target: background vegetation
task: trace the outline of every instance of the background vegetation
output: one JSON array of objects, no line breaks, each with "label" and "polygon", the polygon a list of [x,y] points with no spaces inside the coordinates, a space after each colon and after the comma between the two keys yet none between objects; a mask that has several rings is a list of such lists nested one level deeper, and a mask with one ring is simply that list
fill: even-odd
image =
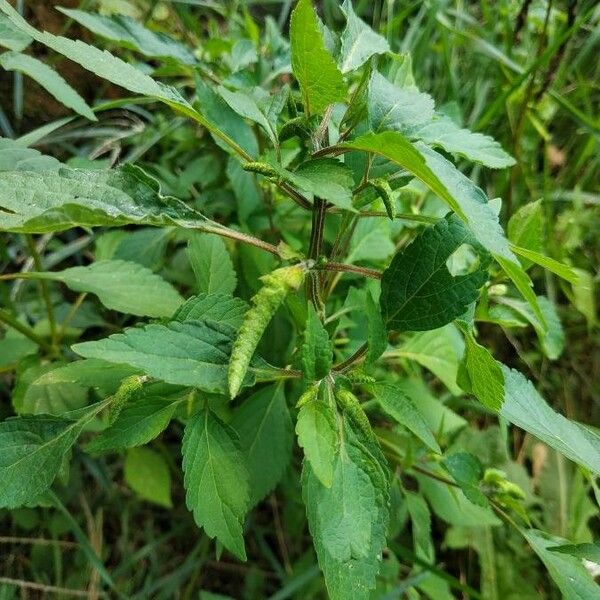
[{"label": "background vegetation", "polygon": [[[458,166],[492,198],[502,198],[501,221],[511,234],[512,215],[539,220],[539,250],[573,268],[579,278],[574,286],[535,265],[529,270],[538,296],[546,296],[553,322],[545,333],[523,301],[500,303],[478,322],[478,339],[499,361],[524,373],[555,410],[574,420],[597,426],[600,422],[599,335],[595,300],[600,260],[600,60],[600,6],[587,1],[451,1],[358,0],[354,10],[387,40],[392,51],[410,56],[416,86],[434,97],[439,111],[460,125],[492,135],[516,160],[514,167],[494,170],[459,159]],[[239,562],[200,530],[186,507],[180,461],[183,421],[177,418],[149,447],[92,456],[76,446],[55,487],[55,503],[0,511],[0,598],[72,597],[77,589],[90,598],[113,595],[107,580],[130,598],[326,598],[307,526],[298,477],[302,455],[298,447],[278,486],[249,514],[245,527],[247,562]],[[76,115],[45,88],[0,57],[0,123],[3,138],[25,137],[30,146],[73,167],[104,169],[115,164],[135,163],[160,182],[162,193],[179,198],[218,222],[300,251],[310,232],[310,219],[265,179],[252,179],[208,131],[161,105],[138,99],[35,42],[25,50],[60,73],[96,112],[97,122]],[[218,1],[64,0],[60,2],[22,2],[17,6],[32,26],[105,48],[186,94],[224,81],[230,87],[276,87],[291,82],[287,40],[291,1]],[[521,505],[535,527],[576,544],[591,542],[600,531],[596,478],[523,430],[511,426],[455,386],[460,356],[454,332],[400,338],[393,372],[433,409],[429,422],[444,448],[474,453],[485,467],[500,469],[525,492]],[[392,535],[373,598],[557,598],[562,595],[533,551],[514,527],[482,525],[467,510],[445,511],[443,492],[431,484],[424,503],[396,502],[390,528]],[[45,347],[48,338],[65,348],[78,341],[99,339],[135,323],[137,318],[104,307],[94,295],[57,282],[23,279],[0,281],[3,337],[0,341],[0,416],[79,409],[103,394],[74,383],[44,384],[40,377],[74,354]],[[4,232],[0,238],[0,272],[57,271],[107,258],[134,261],[161,275],[185,296],[212,289],[211,278],[237,277],[237,295],[248,300],[258,288],[258,276],[275,269],[276,258],[251,246],[212,243],[200,235],[195,242],[175,228],[79,229],[36,235]],[[345,260],[366,268],[384,268],[392,252],[414,236],[416,222],[363,226]],[[56,6],[127,17],[178,42],[166,43],[170,56],[152,46],[156,38],[137,39],[107,35]],[[359,339],[367,324],[342,315],[365,302],[344,279],[338,289],[338,356]],[[262,357],[276,365],[295,343],[287,314],[277,313],[260,348]],[[396,199],[404,213],[441,216],[446,211],[419,185],[409,185]],[[340,31],[346,21],[337,1],[317,2],[323,21],[331,31]],[[0,171],[15,161],[14,148],[0,140]],[[412,473],[402,479],[407,494],[428,486]],[[19,45],[0,20],[0,44],[14,51]],[[35,341],[15,329],[10,314],[43,341],[41,353]],[[326,244],[334,244],[336,222],[325,233]],[[269,139],[252,123],[264,150]],[[586,568],[596,577],[600,567],[590,561]],[[158,484],[142,472],[150,465]],[[301,390],[292,388],[290,406]],[[522,220],[512,220],[514,236]]]}]

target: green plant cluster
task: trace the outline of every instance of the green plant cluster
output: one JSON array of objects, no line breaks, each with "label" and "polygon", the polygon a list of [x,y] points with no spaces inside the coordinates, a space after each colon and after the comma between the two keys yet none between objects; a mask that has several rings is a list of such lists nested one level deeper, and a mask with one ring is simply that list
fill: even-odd
[{"label": "green plant cluster", "polygon": [[[532,67],[459,24],[471,16],[424,4],[412,15],[403,41],[394,33],[408,13],[405,3],[376,3],[375,28],[367,24],[363,3],[284,2],[279,24],[252,4],[165,4],[120,15],[101,1],[99,11],[61,8],[73,37],[43,31],[0,0],[0,66],[21,82],[25,74],[71,111],[67,116],[0,141],[0,226],[2,242],[0,369],[3,373],[0,433],[0,522],[46,536],[52,551],[28,555],[29,570],[11,559],[0,570],[0,594],[9,599],[18,586],[67,595],[86,586],[90,594],[121,598],[320,598],[366,600],[401,598],[599,598],[600,547],[593,536],[599,501],[600,440],[593,413],[581,422],[582,411],[555,402],[546,372],[569,351],[559,309],[561,302],[583,337],[596,331],[593,252],[584,236],[595,229],[585,210],[548,208],[547,174],[532,167],[542,139],[555,162],[561,158],[546,128],[558,107],[577,123],[587,144],[573,160],[572,198],[556,187],[561,202],[598,204],[591,191],[600,125],[560,92],[565,44],[583,27],[598,33],[598,12],[584,2],[563,12],[546,3],[478,7],[508,19],[532,48],[541,39]],[[454,50],[444,45],[455,103],[437,103],[428,65],[433,27],[464,37],[501,64],[507,81],[491,95],[480,87],[482,72],[461,73]],[[65,58],[104,82],[98,98],[87,100],[50,65]],[[505,146],[486,133],[508,106],[515,141],[499,131]],[[70,539],[77,559],[69,565],[61,555],[64,539]],[[467,128],[459,104],[475,103]],[[30,48],[51,52],[47,61]]]}]

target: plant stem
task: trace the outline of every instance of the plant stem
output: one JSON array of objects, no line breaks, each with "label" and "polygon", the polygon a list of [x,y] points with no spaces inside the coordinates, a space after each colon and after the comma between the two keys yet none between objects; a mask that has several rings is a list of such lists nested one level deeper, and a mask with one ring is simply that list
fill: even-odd
[{"label": "plant stem", "polygon": [[222,236],[255,246],[276,256],[281,257],[280,249],[276,246],[253,236],[219,225],[215,223],[215,225],[200,225],[194,228],[204,232]]},{"label": "plant stem", "polygon": [[368,344],[364,343],[360,348],[353,353],[350,357],[338,364],[333,367],[333,370],[337,372],[343,372],[347,370],[355,363],[359,361],[363,358],[366,353],[368,349]]},{"label": "plant stem", "polygon": [[379,280],[382,276],[382,272],[377,270],[348,264],[332,262],[327,262],[322,268],[325,270],[339,272],[346,272],[355,273],[370,278]]},{"label": "plant stem", "polygon": [[[48,285],[46,280],[40,280],[39,284],[43,299],[46,306],[47,315],[49,323],[51,340],[53,346],[56,341],[56,335],[57,331],[56,326],[56,322]],[[43,271],[43,267],[40,255],[31,236],[27,235],[25,237],[27,245],[37,271],[41,272]]]},{"label": "plant stem", "polygon": [[0,322],[11,327],[33,341],[41,347],[42,347],[46,350],[51,350],[51,346],[42,338],[38,335],[28,326],[20,322],[7,311],[0,308]]}]

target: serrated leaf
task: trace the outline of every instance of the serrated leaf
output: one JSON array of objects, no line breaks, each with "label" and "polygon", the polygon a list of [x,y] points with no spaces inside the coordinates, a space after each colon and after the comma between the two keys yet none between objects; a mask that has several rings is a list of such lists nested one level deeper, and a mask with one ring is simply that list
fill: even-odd
[{"label": "serrated leaf", "polygon": [[328,334],[311,303],[308,308],[308,312],[304,336],[304,341],[301,350],[301,359],[304,377],[308,380],[320,380],[326,376],[331,369],[332,365],[333,346]]},{"label": "serrated leaf", "polygon": [[215,235],[197,234],[190,238],[187,249],[188,256],[197,281],[198,290],[207,294],[222,294],[229,295],[233,293],[237,284],[237,279],[233,264],[224,242],[221,238]]},{"label": "serrated leaf", "polygon": [[315,11],[310,0],[299,0],[291,15],[290,26],[291,58],[293,72],[300,86],[306,113],[311,114],[319,114],[329,105],[336,102],[344,102],[346,89],[342,74],[337,67],[333,58],[326,50]]},{"label": "serrated leaf", "polygon": [[242,451],[244,453],[249,474],[250,490],[249,509],[259,502],[277,485],[288,466],[292,456],[293,432],[292,424],[285,398],[283,386],[279,384],[266,387],[257,392],[247,399],[235,411],[230,425],[238,434]]},{"label": "serrated leaf", "polygon": [[[470,232],[456,216],[449,216],[423,231],[410,245],[396,254],[382,276],[380,304],[383,318],[389,330],[406,331],[421,331],[439,328],[462,315],[477,298],[481,288],[487,279],[487,266],[490,262]],[[473,272],[462,275],[453,276],[445,263],[462,244],[470,244],[478,250],[480,263]]]},{"label": "serrated leaf", "polygon": [[9,418],[0,424],[0,478],[2,482],[0,489],[0,507],[14,508],[33,501],[48,489],[61,469],[63,457],[75,442],[85,424],[90,417],[84,417],[78,421],[70,421],[62,418],[45,415]]},{"label": "serrated leaf", "polygon": [[333,470],[339,444],[339,438],[335,411],[331,403],[319,393],[312,401],[308,402],[301,407],[298,414],[296,426],[296,432],[299,444],[303,449],[306,460],[310,463],[312,474],[326,487],[331,487],[333,478]]},{"label": "serrated leaf", "polygon": [[72,267],[59,272],[33,272],[28,274],[28,278],[42,279],[62,282],[76,292],[87,292],[95,294],[107,308],[129,314],[140,316],[162,317],[171,316],[184,300],[170,284],[150,270],[136,263],[118,260],[106,260],[95,262],[85,267]]},{"label": "serrated leaf", "polygon": [[[132,328],[98,341],[84,342],[73,346],[73,351],[86,358],[99,358],[113,363],[130,365],[150,376],[172,384],[198,387],[206,392],[221,393],[227,392],[227,371],[233,340],[235,334],[233,329],[213,321],[189,321],[183,322],[173,321],[166,324],[151,324],[141,328]],[[254,379],[249,375],[243,383],[249,383]]]},{"label": "serrated leaf", "polygon": [[352,204],[352,193],[354,182],[351,170],[338,160],[327,158],[309,160],[301,164],[293,174],[292,183],[308,194],[328,201],[340,208],[354,211]]},{"label": "serrated leaf", "polygon": [[243,321],[244,315],[249,308],[247,303],[241,299],[219,293],[213,293],[209,294],[201,293],[188,299],[184,304],[180,306],[174,314],[172,319],[180,322],[195,320],[212,320],[232,327],[237,330]]},{"label": "serrated leaf", "polygon": [[441,451],[439,445],[420,412],[409,397],[403,393],[401,389],[394,386],[394,384],[378,384],[373,387],[373,393],[379,404],[383,410],[400,424],[408,429],[429,448],[440,455]]},{"label": "serrated leaf", "polygon": [[350,0],[345,0],[341,7],[346,17],[346,26],[341,37],[341,45],[340,58],[339,62],[342,73],[347,73],[361,67],[368,59],[377,54],[382,54],[388,52],[390,48],[386,39],[377,33],[356,15],[354,11]]},{"label": "serrated leaf", "polygon": [[515,164],[514,158],[507,153],[498,142],[491,137],[480,133],[473,132],[468,129],[459,127],[453,120],[448,117],[438,115],[429,122],[416,127],[411,131],[410,136],[421,140],[431,146],[440,148],[453,155],[463,157],[471,161],[479,163],[491,168],[500,169],[509,167]]},{"label": "serrated leaf", "polygon": [[127,48],[136,50],[148,57],[172,58],[183,63],[192,65],[197,62],[192,52],[184,45],[167,35],[159,32],[151,31],[130,17],[125,15],[115,14],[110,17],[85,11],[58,7],[58,10],[94,33]]},{"label": "serrated leaf", "polygon": [[168,465],[162,455],[150,448],[140,447],[127,450],[124,466],[124,475],[126,483],[141,498],[165,508],[172,508],[171,493],[171,479]]},{"label": "serrated leaf", "polygon": [[531,382],[522,374],[503,365],[502,369],[505,377],[505,399],[500,414],[510,422],[527,431],[571,460],[587,468],[595,474],[600,474],[600,436],[594,431],[579,423],[568,419],[553,410],[536,390]]},{"label": "serrated leaf", "polygon": [[309,526],[319,563],[324,575],[329,597],[333,600],[367,600],[375,584],[380,565],[379,555],[385,544],[385,533],[388,519],[389,483],[376,459],[353,430],[348,420],[344,419],[341,433],[343,440],[334,465],[332,484],[330,488],[323,486],[313,473],[309,462],[305,461],[302,475],[303,497],[306,506]]},{"label": "serrated leaf", "polygon": [[246,559],[243,536],[243,523],[249,501],[249,476],[236,432],[229,426],[222,422],[207,408],[201,410],[187,423],[184,434],[182,450],[183,456],[184,486],[186,490],[186,505],[193,512],[196,523],[212,538],[216,537],[227,549],[242,560]]},{"label": "serrated leaf", "polygon": [[593,600],[599,596],[600,588],[578,558],[550,551],[552,547],[558,544],[564,544],[566,540],[534,529],[524,530],[523,534],[529,544],[547,568],[552,578],[559,588],[566,600]]},{"label": "serrated leaf", "polygon": [[470,332],[465,332],[465,348],[464,365],[468,375],[471,390],[480,402],[492,410],[497,411],[501,408],[504,398],[504,376],[500,365],[486,348],[478,344]]},{"label": "serrated leaf", "polygon": [[97,121],[98,119],[84,100],[57,72],[41,61],[31,56],[15,52],[0,53],[0,67],[8,71],[16,71],[24,74],[31,78],[50,93],[54,98],[67,107],[72,109],[79,114],[92,121]]},{"label": "serrated leaf", "polygon": [[368,104],[369,122],[371,129],[375,132],[389,130],[407,132],[420,123],[424,123],[432,119],[434,112],[434,101],[428,94],[420,92],[413,88],[399,87],[390,82],[378,72],[374,71],[369,82],[368,95]]}]

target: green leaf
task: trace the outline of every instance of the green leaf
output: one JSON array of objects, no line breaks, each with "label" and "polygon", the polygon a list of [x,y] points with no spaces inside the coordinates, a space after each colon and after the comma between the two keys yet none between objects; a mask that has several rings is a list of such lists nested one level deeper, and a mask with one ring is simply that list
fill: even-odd
[{"label": "green leaf", "polygon": [[434,101],[428,94],[420,92],[413,88],[399,87],[390,82],[382,75],[374,70],[369,83],[368,94],[368,102],[369,122],[371,129],[375,132],[390,130],[404,132],[410,131],[412,127],[431,120],[434,113]]},{"label": "green leaf", "polygon": [[[98,358],[118,364],[127,364],[140,370],[146,374],[171,384],[193,386],[207,392],[222,393],[227,392],[227,369],[235,331],[229,327],[213,321],[189,321],[183,322],[173,321],[166,324],[151,324],[141,328],[130,328],[121,333],[96,341],[84,342],[73,346],[73,351],[86,358]],[[243,383],[249,383],[254,379],[248,376]]]},{"label": "green leaf", "polygon": [[232,327],[237,330],[241,325],[243,321],[244,315],[248,309],[247,303],[241,299],[219,293],[214,293],[208,294],[202,293],[188,299],[184,304],[179,307],[171,319],[181,322],[195,320],[212,320]]},{"label": "green leaf", "polygon": [[429,448],[436,453],[441,454],[441,450],[439,445],[421,414],[410,398],[406,395],[397,387],[393,384],[378,384],[373,387],[373,392],[375,397],[383,410],[400,424],[408,429]]},{"label": "green leaf", "polygon": [[0,212],[0,228],[6,231],[38,233],[68,229],[74,226],[116,226],[126,224],[171,225],[176,222],[184,227],[189,220],[198,223],[203,217],[187,208],[185,204],[175,198],[163,196],[156,181],[145,174],[140,168],[126,164],[122,168],[106,170],[83,170],[63,168],[57,171],[33,172],[0,172],[0,207],[5,210]]},{"label": "green leaf", "polygon": [[178,404],[171,399],[156,395],[148,392],[129,402],[122,410],[113,424],[91,440],[85,447],[86,452],[96,453],[144,445],[158,436],[168,425]]},{"label": "green leaf", "polygon": [[350,249],[346,260],[350,263],[355,263],[359,261],[383,261],[388,259],[395,251],[395,245],[391,238],[391,230],[389,221],[385,221],[379,218],[372,217],[370,218],[361,218],[356,227],[350,245]]},{"label": "green leaf", "polygon": [[75,442],[85,424],[95,413],[93,411],[76,422],[61,418],[44,415],[11,418],[0,423],[0,478],[2,482],[0,489],[0,507],[14,508],[34,501],[49,488],[61,468],[63,457]]},{"label": "green leaf", "polygon": [[291,59],[293,72],[300,86],[306,113],[311,114],[319,114],[329,105],[336,102],[344,102],[346,89],[342,74],[337,67],[334,60],[326,50],[315,11],[310,0],[299,0],[291,16],[290,25]]},{"label": "green leaf", "polygon": [[306,506],[309,526],[319,563],[324,574],[329,596],[332,600],[368,600],[376,582],[376,576],[380,567],[380,554],[385,544],[385,535],[388,518],[389,483],[378,462],[346,418],[340,431],[343,441],[335,461],[331,488],[325,487],[314,474],[309,462],[305,461],[302,475],[303,497]]},{"label": "green leaf", "polygon": [[279,384],[263,388],[244,401],[236,410],[230,423],[231,427],[238,433],[242,452],[244,453],[249,474],[250,490],[249,509],[262,500],[280,481],[292,458],[293,432],[292,424],[285,398],[283,385]]},{"label": "green leaf", "polygon": [[185,64],[193,65],[197,62],[192,52],[185,46],[167,35],[149,30],[130,17],[117,14],[110,17],[79,10],[57,7],[60,11],[94,33],[127,48],[135,50],[151,58],[172,58]]},{"label": "green leaf", "polygon": [[500,410],[504,399],[504,376],[501,366],[487,349],[479,344],[470,332],[465,331],[465,349],[464,364],[469,380],[471,391],[483,405],[495,411]]},{"label": "green leaf", "polygon": [[232,399],[238,394],[255,350],[267,326],[275,313],[289,292],[298,289],[304,279],[305,272],[302,267],[295,265],[288,267],[282,267],[262,277],[263,286],[252,299],[253,306],[244,314],[244,320],[232,348],[228,372],[229,392]]},{"label": "green leaf", "polygon": [[556,546],[548,546],[546,549],[552,552],[556,552],[561,553],[600,564],[600,542],[597,542],[592,543],[572,544],[568,544]]},{"label": "green leaf", "polygon": [[62,165],[56,158],[42,154],[37,150],[28,147],[18,141],[7,138],[0,138],[0,172],[11,171],[27,171],[40,172],[58,170]]},{"label": "green leaf", "polygon": [[507,229],[508,237],[511,243],[529,250],[542,253],[544,249],[544,216],[543,214],[542,199],[526,204],[513,213],[509,219]]},{"label": "green leaf", "polygon": [[378,306],[373,299],[370,291],[367,291],[365,308],[367,317],[368,337],[368,348],[365,360],[367,366],[371,365],[383,354],[387,347],[387,333],[385,325]]},{"label": "green leaf", "polygon": [[141,498],[165,508],[172,508],[171,493],[171,478],[168,465],[162,455],[146,447],[132,448],[127,451],[124,466],[124,473],[125,481],[134,492]]},{"label": "green leaf", "polygon": [[421,140],[431,146],[441,148],[451,154],[465,158],[491,168],[500,169],[509,167],[515,164],[515,159],[505,151],[497,141],[487,135],[473,132],[465,128],[460,128],[451,118],[444,116],[437,116],[429,122],[414,128],[410,131],[410,136]]},{"label": "green leaf", "polygon": [[411,520],[413,541],[415,553],[419,558],[432,563],[435,559],[431,527],[431,515],[426,501],[422,496],[414,492],[404,491],[404,498]]},{"label": "green leaf", "polygon": [[573,284],[577,284],[578,280],[578,274],[577,269],[535,251],[512,244],[510,245],[513,252],[526,259],[541,266],[546,269],[552,272],[563,279]]},{"label": "green leaf", "polygon": [[578,558],[555,552],[549,550],[558,544],[564,544],[566,540],[534,529],[523,531],[524,536],[532,548],[545,565],[552,578],[559,588],[565,599],[570,600],[593,600],[599,596],[600,588]]},{"label": "green leaf", "polygon": [[520,373],[503,365],[502,369],[505,379],[505,399],[500,414],[509,421],[533,435],[573,461],[587,468],[595,474],[600,474],[600,436],[590,429],[579,423],[569,420],[551,408],[534,388],[533,384]]},{"label": "green leaf", "polygon": [[16,71],[24,74],[30,77],[51,94],[58,101],[74,111],[92,121],[97,121],[97,118],[85,101],[63,78],[54,70],[41,61],[31,56],[15,52],[8,52],[0,55],[0,67],[8,71]]},{"label": "green leaf", "polygon": [[[380,304],[383,318],[389,330],[406,331],[419,331],[437,329],[461,316],[478,297],[479,291],[487,279],[487,266],[489,261],[479,245],[469,231],[456,216],[450,216],[427,228],[407,247],[395,255],[382,277]],[[469,244],[479,251],[480,263],[473,272],[462,275],[453,276],[445,263],[462,244]]]},{"label": "green leaf", "polygon": [[207,294],[221,294],[230,295],[236,289],[237,279],[233,264],[224,242],[221,238],[215,235],[197,234],[190,238],[187,249],[189,259],[197,281],[198,290]]},{"label": "green leaf", "polygon": [[23,358],[31,354],[35,354],[38,348],[37,344],[20,333],[12,329],[8,329],[2,339],[0,339],[0,369],[10,368],[15,365]]},{"label": "green leaf", "polygon": [[455,452],[445,457],[443,463],[446,468],[452,477],[460,486],[465,496],[473,503],[484,507],[488,506],[487,498],[478,487],[483,475],[483,468],[479,460],[473,455],[466,452]]},{"label": "green leaf", "polygon": [[232,428],[221,421],[205,407],[192,417],[185,427],[182,450],[183,456],[184,486],[186,490],[186,505],[193,513],[198,526],[203,527],[207,535],[212,538],[216,537],[229,551],[242,560],[246,559],[243,536],[243,524],[249,501],[249,476],[236,432]]},{"label": "green leaf", "polygon": [[334,465],[338,451],[339,439],[337,428],[336,414],[329,395],[329,389],[325,386],[321,386],[317,395],[315,390],[315,398],[300,407],[297,419],[296,430],[299,445],[303,448],[305,458],[310,463],[311,471],[324,487],[328,488],[332,486]]},{"label": "green leaf", "polygon": [[62,282],[76,292],[87,292],[95,294],[107,308],[129,314],[140,316],[162,317],[171,316],[184,300],[170,284],[150,270],[136,263],[118,260],[103,260],[84,267],[74,267],[58,272],[34,272],[27,274],[28,278],[42,279]]},{"label": "green leaf", "polygon": [[308,305],[308,312],[304,336],[304,341],[301,350],[301,359],[304,377],[309,381],[322,379],[330,372],[332,365],[333,345],[329,338],[328,332],[323,325],[312,304]]},{"label": "green leaf", "polygon": [[382,54],[388,52],[390,48],[387,40],[378,34],[356,15],[354,11],[350,0],[345,0],[341,7],[342,11],[346,17],[347,23],[341,37],[340,68],[343,73],[347,73],[361,67],[368,59],[377,54]]},{"label": "green leaf", "polygon": [[15,27],[5,15],[0,14],[0,45],[13,51],[20,52],[24,50],[31,42],[32,38]]},{"label": "green leaf", "polygon": [[414,360],[434,373],[454,395],[459,395],[461,391],[457,384],[457,377],[460,359],[464,351],[464,346],[459,334],[453,324],[440,329],[417,334],[412,337],[393,354],[399,357]]}]

